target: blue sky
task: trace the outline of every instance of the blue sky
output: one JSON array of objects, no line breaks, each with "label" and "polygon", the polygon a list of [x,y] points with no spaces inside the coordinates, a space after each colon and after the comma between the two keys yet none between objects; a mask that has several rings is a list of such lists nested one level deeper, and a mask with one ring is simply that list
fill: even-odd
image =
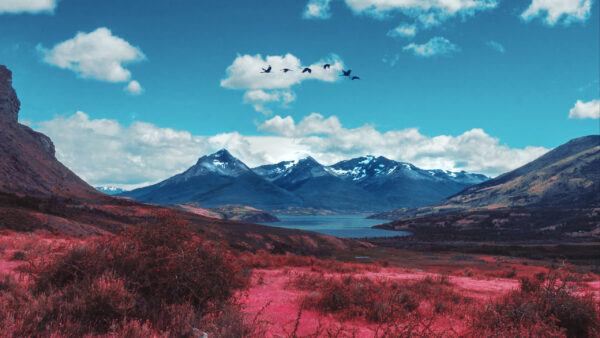
[{"label": "blue sky", "polygon": [[[533,0],[518,1],[468,0],[454,1],[465,8],[447,8],[447,0],[423,1],[433,6],[427,8],[411,5],[412,1],[386,0],[388,7],[373,7],[373,0],[245,1],[24,0],[22,8],[10,8],[10,0],[0,0],[0,62],[14,71],[14,84],[23,103],[19,119],[52,136],[57,146],[59,159],[94,184],[141,184],[164,178],[193,163],[193,159],[224,145],[251,165],[309,155],[327,163],[364,152],[380,154],[426,167],[439,167],[452,170],[464,169],[497,175],[575,137],[599,133],[598,119],[570,117],[596,117],[599,93],[599,28],[597,0]],[[297,60],[317,68],[324,60],[352,70],[362,78],[357,81],[317,74],[315,79],[298,78],[293,84],[268,82],[284,73],[258,74],[266,56],[283,57],[283,64]],[[140,52],[135,61],[121,63],[131,76],[107,76],[100,56],[86,54],[110,50],[117,39],[126,45],[121,54],[104,56],[122,58],[129,52]],[[89,34],[105,27],[107,44],[94,50],[92,38],[76,50],[60,50],[55,47],[80,33]],[[68,59],[83,60],[86,56],[94,75],[58,65]],[[162,167],[153,171],[143,168],[156,167],[157,149],[147,150],[153,144],[171,155],[160,160]],[[121,142],[111,153],[98,154],[107,148],[80,144],[86,143]],[[400,25],[415,27],[415,36],[387,33]],[[134,95],[123,90],[132,80],[140,83],[143,92]],[[236,57],[253,57],[232,71]],[[221,81],[241,76],[231,89]],[[506,164],[493,163],[495,156],[513,160]],[[256,70],[256,76],[242,79],[244,72]],[[151,143],[139,145],[149,137],[159,137]],[[109,177],[101,174],[109,168],[115,171]],[[320,9],[311,16],[307,8]],[[122,171],[115,167],[115,162],[123,163]],[[489,159],[482,153],[498,154]],[[169,132],[182,137],[170,139]]]}]

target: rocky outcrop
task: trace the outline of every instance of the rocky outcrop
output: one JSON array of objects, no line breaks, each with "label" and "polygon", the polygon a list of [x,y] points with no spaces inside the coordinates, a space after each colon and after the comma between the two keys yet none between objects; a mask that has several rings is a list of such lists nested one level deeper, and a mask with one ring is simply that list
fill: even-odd
[{"label": "rocky outcrop", "polygon": [[12,72],[4,66],[0,65],[0,123],[15,124],[18,122],[18,114],[20,107],[20,102],[17,97],[16,93],[12,86]]},{"label": "rocky outcrop", "polygon": [[17,95],[12,85],[12,72],[0,64],[0,192],[33,196],[75,196],[88,199],[95,198],[99,193],[58,161],[55,156],[55,147],[50,138],[25,126],[18,123],[18,116],[20,105]]}]

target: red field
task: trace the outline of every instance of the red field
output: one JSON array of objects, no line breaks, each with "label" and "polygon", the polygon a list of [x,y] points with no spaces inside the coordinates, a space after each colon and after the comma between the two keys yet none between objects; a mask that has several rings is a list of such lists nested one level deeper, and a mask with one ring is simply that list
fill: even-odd
[{"label": "red field", "polygon": [[[5,232],[0,235],[0,296],[2,336],[44,335],[67,336],[193,336],[206,332],[211,336],[300,337],[467,336],[511,336],[515,335],[593,337],[599,334],[600,278],[583,267],[575,267],[563,262],[555,264],[503,257],[448,254],[430,255],[420,253],[363,249],[360,255],[388,256],[389,260],[370,261],[366,256],[356,258],[345,252],[338,253],[336,260],[266,253],[233,252],[218,243],[209,243],[201,238],[183,240],[183,247],[170,241],[183,234],[159,228],[132,233],[123,237],[76,239],[55,236],[41,231],[33,234]],[[130,256],[142,263],[127,267],[124,263]],[[148,291],[141,284],[148,283]]]}]

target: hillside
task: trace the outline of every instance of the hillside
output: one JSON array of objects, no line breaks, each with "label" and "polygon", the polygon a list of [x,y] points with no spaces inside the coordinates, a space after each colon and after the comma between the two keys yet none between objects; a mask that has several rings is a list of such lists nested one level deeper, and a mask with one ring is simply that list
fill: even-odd
[{"label": "hillside", "polygon": [[600,203],[600,135],[591,135],[572,140],[558,147],[535,160],[521,167],[490,180],[470,187],[450,197],[432,205],[418,208],[402,208],[370,216],[379,219],[391,219],[408,218],[477,209],[491,209],[521,207],[598,207]]}]

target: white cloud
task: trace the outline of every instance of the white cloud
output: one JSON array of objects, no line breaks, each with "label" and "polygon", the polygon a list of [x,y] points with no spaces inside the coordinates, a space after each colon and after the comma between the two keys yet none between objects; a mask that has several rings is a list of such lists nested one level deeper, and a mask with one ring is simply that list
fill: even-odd
[{"label": "white cloud", "polygon": [[400,54],[398,53],[395,54],[390,56],[386,54],[382,59],[382,62],[388,64],[392,67],[395,66],[400,59]]},{"label": "white cloud", "polygon": [[[450,18],[458,16],[464,18],[468,16],[473,16],[477,12],[493,9],[497,6],[498,0],[345,0],[346,5],[356,14],[363,14],[378,18],[382,18],[399,13],[415,19],[423,28],[427,28],[438,25]],[[330,17],[329,10],[329,5],[330,1],[320,0],[309,0],[303,16],[307,17],[308,13],[314,13],[311,17],[315,17],[326,18]]]},{"label": "white cloud", "polygon": [[307,4],[304,12],[303,17],[307,19],[326,19],[331,16],[330,9],[330,4],[331,0],[310,0]]},{"label": "white cloud", "polygon": [[44,55],[43,60],[47,63],[65,69],[71,70],[82,77],[111,82],[125,82],[131,80],[131,72],[125,68],[125,64],[145,60],[145,56],[139,48],[133,46],[122,38],[112,35],[111,31],[105,27],[101,27],[90,33],[80,32],[73,38],[57,44],[49,50],[39,45],[38,48]]},{"label": "white cloud", "polygon": [[505,53],[505,48],[501,43],[494,41],[491,40],[486,42],[486,45],[491,48],[501,53]]},{"label": "white cloud", "polygon": [[406,51],[411,51],[415,56],[426,57],[431,57],[437,55],[449,55],[460,50],[460,48],[445,38],[441,37],[434,37],[427,42],[423,44],[418,44],[412,43],[402,48]]},{"label": "white cloud", "polygon": [[364,13],[378,16],[392,12],[397,11],[410,15],[414,13],[421,14],[425,12],[436,12],[440,15],[471,14],[477,11],[494,8],[498,5],[496,0],[346,0],[346,4],[354,11],[358,13]]},{"label": "white cloud", "polygon": [[443,135],[432,137],[423,135],[415,128],[389,131],[382,133],[369,124],[353,129],[344,128],[338,118],[333,116],[327,118],[318,114],[312,114],[297,123],[290,117],[275,116],[259,126],[259,130],[269,134],[258,136],[248,136],[235,132],[215,135],[197,136],[185,131],[162,128],[150,123],[138,122],[125,126],[114,120],[92,119],[82,111],[72,115],[34,124],[35,128],[51,137],[55,143],[59,160],[93,185],[114,185],[129,188],[159,181],[183,171],[195,163],[199,157],[225,147],[250,166],[254,166],[299,158],[309,155],[324,164],[332,164],[338,161],[367,154],[380,155],[396,160],[410,162],[422,168],[437,168],[449,170],[465,170],[494,175],[513,169],[545,153],[547,149],[540,147],[510,148],[480,129],[473,129],[456,136]]},{"label": "white cloud", "polygon": [[273,113],[269,108],[265,107],[270,103],[282,103],[281,107],[287,107],[287,103],[288,104],[294,101],[296,97],[294,93],[290,91],[271,91],[267,92],[261,89],[251,90],[247,91],[244,95],[244,103],[252,105],[256,111],[260,112],[266,115]]},{"label": "white cloud", "polygon": [[142,93],[143,91],[143,89],[138,81],[134,80],[132,82],[131,80],[125,88],[125,91],[131,94],[132,95],[138,95]]},{"label": "white cloud", "polygon": [[[263,58],[260,54],[254,55],[239,55],[226,70],[227,76],[221,80],[221,86],[225,88],[246,90],[244,97],[244,103],[251,104],[258,112],[270,113],[269,109],[265,108],[265,103],[276,102],[291,103],[297,97],[288,89],[307,80],[317,80],[332,83],[340,79],[339,74],[344,67],[343,62],[338,56],[334,55],[309,65],[304,65],[299,58],[289,53],[283,56],[267,56]],[[311,73],[302,73],[303,67],[310,67]],[[271,73],[266,73],[262,71],[271,66]],[[324,64],[330,64],[330,69],[324,69]],[[282,69],[291,70],[283,73]]]},{"label": "white cloud", "polygon": [[53,120],[37,123],[37,129],[51,137],[57,149],[57,158],[91,184],[96,185],[107,183],[124,184],[140,184],[153,182],[170,176],[192,165],[199,156],[209,150],[205,138],[193,136],[188,131],[179,131],[167,128],[161,128],[149,123],[135,122],[128,126],[121,125],[118,121],[103,119],[90,119],[88,115],[82,112],[78,112],[70,116],[53,118]]},{"label": "white cloud", "polygon": [[417,29],[416,25],[403,23],[399,25],[395,28],[387,33],[387,36],[396,38],[397,37],[413,37],[417,34]]},{"label": "white cloud", "polygon": [[271,119],[266,121],[258,127],[259,130],[270,133],[274,133],[282,136],[291,137],[299,137],[311,135],[328,134],[338,131],[342,129],[342,125],[336,116],[332,116],[325,119],[321,114],[313,113],[305,118],[296,125],[291,115],[284,118],[276,116]]},{"label": "white cloud", "polygon": [[377,131],[372,125],[366,125],[353,129],[344,128],[338,119],[334,116],[326,118],[318,114],[312,114],[297,123],[289,116],[284,118],[276,116],[259,126],[260,130],[296,140],[297,144],[305,147],[306,153],[327,164],[333,163],[340,160],[367,154],[381,155],[391,159],[409,162],[423,168],[437,168],[449,170],[465,170],[495,175],[518,167],[544,154],[548,149],[541,147],[527,147],[523,149],[513,149],[499,143],[499,139],[495,138],[476,128],[457,136],[442,135],[434,137],[423,136],[416,128],[389,131],[384,133]]},{"label": "white cloud", "polygon": [[584,21],[589,17],[592,4],[591,0],[532,0],[530,6],[521,14],[521,18],[526,21],[529,21],[534,18],[540,16],[549,25],[554,25],[561,21],[564,17],[563,24],[569,24],[573,21]]},{"label": "white cloud", "polygon": [[593,100],[585,102],[578,100],[570,111],[569,118],[574,119],[584,119],[588,118],[593,119],[600,119],[600,100]]},{"label": "white cloud", "polygon": [[[306,80],[318,80],[326,82],[336,82],[339,78],[339,73],[343,67],[343,63],[340,58],[334,55],[310,65],[303,65],[301,61],[295,56],[289,53],[283,56],[266,56],[264,59],[260,54],[254,55],[239,55],[230,66],[226,69],[227,77],[221,81],[221,86],[226,88],[235,89],[286,89],[298,84]],[[272,71],[269,73],[262,73],[262,69],[272,66]],[[313,71],[310,73],[302,73],[303,67],[309,67]],[[331,64],[331,69],[322,69],[325,63]],[[281,71],[286,67],[292,71],[285,73]]]},{"label": "white cloud", "polygon": [[34,13],[32,14],[43,12],[53,12],[57,4],[57,0],[0,0],[0,14],[7,13],[15,14],[18,13]]}]

